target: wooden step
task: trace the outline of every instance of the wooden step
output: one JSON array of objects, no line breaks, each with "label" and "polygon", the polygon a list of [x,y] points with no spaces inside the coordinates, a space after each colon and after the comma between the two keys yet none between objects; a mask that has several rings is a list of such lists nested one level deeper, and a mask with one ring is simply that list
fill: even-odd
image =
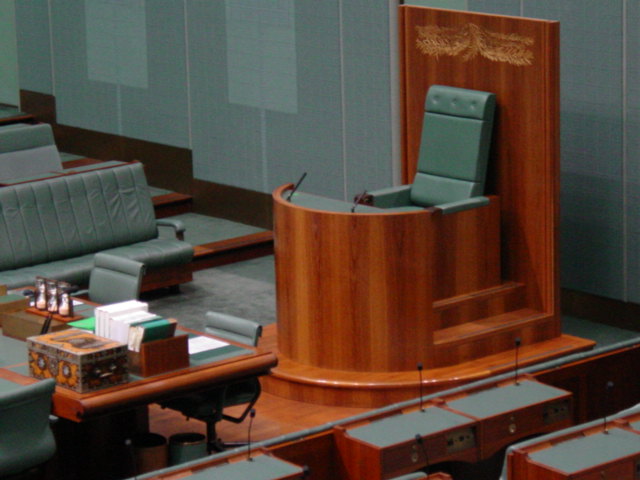
[{"label": "wooden step", "polygon": [[523,306],[524,292],[524,284],[510,281],[499,285],[467,294],[438,300],[433,303],[433,309],[436,316],[436,324],[441,329],[447,328],[477,320],[484,317],[488,317],[519,309]]},{"label": "wooden step", "polygon": [[191,195],[174,192],[158,195],[152,197],[156,218],[164,218],[190,212],[192,209],[193,199]]},{"label": "wooden step", "polygon": [[194,257],[192,263],[192,271],[195,271],[207,268],[250,259],[273,254],[273,231],[264,231],[200,245],[194,247]]},{"label": "wooden step", "polygon": [[494,353],[514,349],[516,337],[520,339],[522,345],[528,345],[549,339],[559,334],[559,322],[549,314],[528,308],[524,308],[513,311],[487,317],[470,322],[434,331],[434,342],[436,366],[440,367],[450,365],[452,361],[467,361]]}]

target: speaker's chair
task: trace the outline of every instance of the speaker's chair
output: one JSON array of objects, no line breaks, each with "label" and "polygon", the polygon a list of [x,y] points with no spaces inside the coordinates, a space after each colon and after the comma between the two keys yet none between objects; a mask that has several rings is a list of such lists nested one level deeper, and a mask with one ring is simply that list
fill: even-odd
[{"label": "speaker's chair", "polygon": [[446,214],[489,204],[484,194],[495,107],[495,95],[491,93],[439,85],[432,85],[426,97],[424,120],[416,175],[412,184],[370,192],[368,199],[374,206],[386,208],[390,207],[410,209],[436,207]]}]

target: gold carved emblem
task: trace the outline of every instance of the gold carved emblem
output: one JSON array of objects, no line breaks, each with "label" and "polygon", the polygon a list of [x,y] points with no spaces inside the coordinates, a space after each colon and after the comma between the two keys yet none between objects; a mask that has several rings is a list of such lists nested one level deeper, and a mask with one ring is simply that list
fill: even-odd
[{"label": "gold carved emblem", "polygon": [[488,31],[472,23],[459,27],[416,26],[418,36],[416,40],[417,47],[423,54],[438,57],[442,55],[453,56],[460,56],[465,62],[479,55],[491,61],[507,63],[518,66],[530,66],[533,61],[533,53],[529,48],[534,42],[532,38],[514,34],[507,34]]}]

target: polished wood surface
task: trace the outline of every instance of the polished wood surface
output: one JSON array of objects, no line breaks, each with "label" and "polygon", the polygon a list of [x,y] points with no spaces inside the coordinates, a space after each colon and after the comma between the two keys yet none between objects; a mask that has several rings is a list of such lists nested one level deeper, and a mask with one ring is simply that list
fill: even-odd
[{"label": "polished wood surface", "polygon": [[[433,83],[493,92],[497,97],[497,113],[488,176],[488,193],[499,195],[501,204],[502,280],[522,283],[526,307],[542,311],[555,319],[553,335],[559,334],[558,234],[559,188],[559,22],[407,6],[401,6],[400,11],[402,92],[403,96],[403,168],[405,182],[413,181],[421,135],[426,92]],[[428,41],[434,42],[439,48],[423,48]]]},{"label": "polished wood surface", "polygon": [[[189,392],[241,378],[267,374],[271,368],[277,364],[277,359],[273,353],[259,348],[251,350],[248,354],[181,369],[150,377],[144,378],[93,392],[80,394],[57,386],[53,398],[53,414],[75,422],[82,422],[97,416],[134,408]],[[6,368],[0,368],[0,377],[22,384],[34,383],[36,380],[28,376],[22,375]],[[184,328],[180,328],[182,332],[204,334]]]},{"label": "polished wood surface", "polygon": [[419,361],[428,366],[433,363],[429,346],[433,343],[433,330],[430,324],[432,297],[432,277],[428,260],[434,248],[434,232],[430,225],[431,211],[425,210],[395,214],[354,214],[324,211],[301,207],[285,201],[281,194],[291,186],[283,186],[274,191],[276,289],[279,351],[282,356],[300,364],[320,368],[356,372],[390,372],[414,370]]},{"label": "polished wood surface", "polygon": [[[507,457],[507,471],[509,480],[557,480],[634,479],[638,478],[640,455],[640,432],[634,430],[625,425],[624,418],[620,418],[613,424],[603,422],[597,426],[592,425],[569,432],[560,431],[550,438],[510,451]],[[576,467],[577,462],[566,462],[567,466],[565,470],[560,467],[557,454],[552,464],[530,458],[535,452],[552,453],[555,448],[569,445],[573,440],[576,444],[575,448],[571,450],[564,448],[565,455],[575,455],[577,459],[582,459],[584,468]],[[580,450],[580,444],[596,438],[600,438],[597,444],[602,451],[591,452]],[[621,441],[618,437],[620,433],[628,436],[622,440],[626,444],[627,451],[620,453]],[[590,462],[590,456],[600,456],[605,461],[598,463]]]},{"label": "polished wood surface", "polygon": [[[395,400],[402,390],[416,384],[416,367],[419,363],[438,376],[449,367],[471,365],[468,378],[482,376],[482,359],[513,351],[516,338],[522,346],[535,346],[539,361],[591,347],[594,343],[561,335],[560,326],[557,246],[559,157],[558,140],[558,23],[554,22],[407,6],[400,7],[405,181],[412,181],[420,145],[425,94],[430,86],[436,83],[496,93],[498,106],[488,179],[490,206],[445,216],[435,209],[397,213],[347,213],[306,208],[284,200],[283,193],[293,185],[281,186],[273,192],[274,202],[279,364],[267,386],[273,392],[325,403],[345,401],[353,394],[353,405],[364,405],[365,389],[382,391],[373,402]],[[461,382],[462,375],[450,371],[449,383]]]},{"label": "polished wood surface", "polygon": [[192,271],[204,269],[273,254],[273,231],[264,231],[194,246],[194,257],[191,263]]}]

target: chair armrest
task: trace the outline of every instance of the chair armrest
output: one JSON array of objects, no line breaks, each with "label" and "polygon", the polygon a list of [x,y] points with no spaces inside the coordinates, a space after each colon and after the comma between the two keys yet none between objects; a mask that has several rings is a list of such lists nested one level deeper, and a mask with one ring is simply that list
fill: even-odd
[{"label": "chair armrest", "polygon": [[184,233],[186,228],[183,222],[179,220],[167,218],[160,219],[156,219],[157,226],[161,227],[172,227],[175,231],[176,238],[180,240],[184,240]]},{"label": "chair armrest", "polygon": [[89,290],[87,289],[83,289],[77,291],[72,294],[75,297],[88,298],[89,294]]},{"label": "chair armrest", "polygon": [[490,203],[488,198],[483,196],[476,197],[471,198],[449,203],[437,205],[435,207],[443,212],[441,214],[449,214],[470,209],[488,205]]},{"label": "chair armrest", "polygon": [[401,206],[411,205],[410,194],[411,185],[402,185],[373,191],[368,193],[372,201],[372,206],[383,208],[389,208]]}]

